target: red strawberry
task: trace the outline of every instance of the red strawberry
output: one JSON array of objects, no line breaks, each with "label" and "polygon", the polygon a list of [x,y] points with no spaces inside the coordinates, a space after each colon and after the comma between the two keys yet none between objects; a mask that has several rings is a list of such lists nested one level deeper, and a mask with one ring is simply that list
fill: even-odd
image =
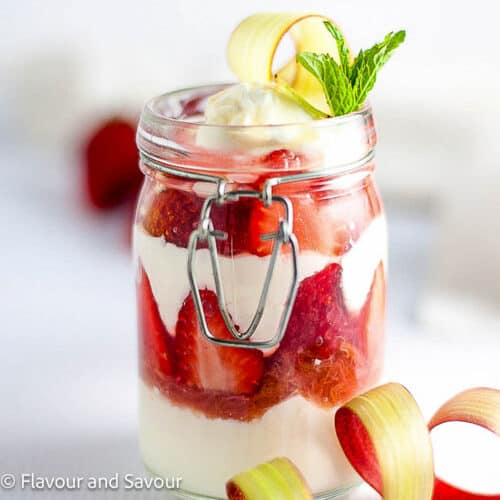
[{"label": "red strawberry", "polygon": [[356,326],[345,307],[341,286],[342,271],[339,264],[333,263],[311,277],[304,279],[300,286],[289,323],[279,350],[275,355],[278,366],[289,366],[289,372],[286,376],[293,379],[303,395],[321,405],[332,406],[352,395],[357,387],[357,369],[364,362],[355,346],[359,333]]},{"label": "red strawberry", "polygon": [[271,254],[275,242],[271,240],[262,241],[261,236],[270,233],[276,233],[278,230],[279,219],[283,217],[284,211],[281,207],[274,204],[269,207],[265,207],[263,203],[259,201],[255,201],[251,212],[248,235],[250,248],[250,252],[259,256],[265,256]]},{"label": "red strawberry", "polygon": [[139,354],[142,374],[153,381],[163,379],[167,376],[173,374],[173,360],[171,350],[171,345],[172,339],[164,325],[158,311],[158,307],[153,295],[148,276],[141,265],[138,280],[138,317],[139,339]]},{"label": "red strawberry", "polygon": [[135,128],[130,122],[117,118],[105,122],[93,131],[84,148],[84,157],[85,179],[88,199],[95,208],[102,209],[111,208],[120,204],[125,200],[137,194],[142,181],[142,175],[138,166],[138,155],[135,143]]},{"label": "red strawberry", "polygon": [[203,202],[195,193],[172,188],[167,188],[152,197],[150,206],[146,208],[146,213],[143,220],[143,225],[147,232],[154,236],[164,236],[167,241],[181,247],[187,247],[190,234],[197,227]]},{"label": "red strawberry", "polygon": [[288,326],[279,350],[286,350],[296,353],[302,350],[313,348],[320,358],[327,358],[331,352],[330,348],[333,341],[338,334],[349,340],[352,328],[348,312],[345,306],[341,284],[342,270],[340,264],[332,263],[317,273],[303,280],[299,287]]},{"label": "red strawberry", "polygon": [[286,149],[279,149],[272,152],[264,156],[261,160],[261,164],[265,165],[267,168],[282,169],[298,169],[302,166],[303,159],[302,155]]},{"label": "red strawberry", "polygon": [[[250,394],[257,388],[262,378],[264,368],[263,353],[258,350],[228,347],[216,345],[205,338],[200,330],[192,298],[190,295],[185,301],[179,313],[176,329],[176,356],[179,380],[188,386],[206,390],[212,390],[238,394]],[[203,289],[201,296],[210,331],[217,337],[223,339],[228,339],[232,338],[223,321],[214,292]]]},{"label": "red strawberry", "polygon": [[[292,202],[294,214],[293,229],[302,250],[312,250],[328,255],[341,255],[348,251],[364,229],[381,210],[378,194],[368,173],[361,180],[358,173],[352,177],[352,185],[346,186],[345,177],[340,177],[341,184],[332,177],[282,185],[275,188],[273,193],[287,196]],[[259,202],[255,200],[251,214],[249,232],[250,252],[261,256],[270,255],[274,242],[260,240],[261,234],[276,232],[279,222],[284,216],[284,209],[281,204],[275,203],[266,208]],[[286,175],[286,169],[293,169],[295,173],[300,173],[302,168],[309,159],[288,150],[276,150],[264,157],[260,163],[280,171],[281,175]],[[268,172],[261,175],[257,183],[257,188],[261,190],[266,179],[276,174]]]},{"label": "red strawberry", "polygon": [[299,387],[303,396],[314,401],[319,405],[329,407],[346,400],[353,395],[359,385],[358,376],[360,357],[355,348],[340,336],[336,336],[329,346],[330,354],[322,359],[314,347],[305,349],[297,354],[296,369],[300,380]]},{"label": "red strawberry", "polygon": [[[290,197],[293,208],[293,231],[298,241],[300,250],[309,250],[329,255],[340,255],[350,248],[350,234],[346,225],[335,220],[328,205],[319,203],[307,193]],[[265,207],[262,202],[255,200],[250,218],[249,239],[252,253],[261,256],[269,255],[272,251],[274,241],[261,241],[261,235],[276,232],[280,221],[285,215],[284,207],[280,204],[274,203],[269,207]]]},{"label": "red strawberry", "polygon": [[[142,222],[146,230],[153,236],[164,236],[167,241],[181,247],[187,247],[190,235],[198,226],[202,207],[204,199],[192,192],[174,188],[168,188],[153,196]],[[248,247],[247,229],[252,200],[242,199],[237,202],[226,202],[222,207],[212,206],[211,217],[215,228],[228,232],[228,238],[224,240],[217,240],[218,253],[225,255],[234,255],[246,251]],[[205,247],[206,243],[200,244],[200,248]]]}]

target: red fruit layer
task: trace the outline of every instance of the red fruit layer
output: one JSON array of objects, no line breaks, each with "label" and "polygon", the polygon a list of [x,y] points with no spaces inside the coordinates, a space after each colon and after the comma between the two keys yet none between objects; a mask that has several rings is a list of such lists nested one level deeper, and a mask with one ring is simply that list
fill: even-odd
[{"label": "red fruit layer", "polygon": [[[191,297],[187,298],[179,314],[175,338],[170,336],[167,342],[143,341],[141,345],[160,350],[154,354],[143,350],[141,367],[146,381],[158,387],[172,402],[202,412],[208,417],[248,421],[261,416],[271,407],[295,394],[301,394],[319,406],[334,407],[363,389],[378,375],[381,337],[383,333],[385,279],[382,266],[377,271],[364,308],[357,314],[350,313],[345,307],[341,289],[342,268],[337,264],[331,264],[311,277],[304,279],[300,285],[288,327],[279,349],[271,356],[265,359],[259,351],[214,346],[204,339],[199,331]],[[222,320],[213,292],[201,291],[210,330],[222,338],[230,338]],[[156,339],[158,313],[154,314],[147,308],[139,311],[141,317],[154,317],[156,321],[141,321],[143,338]],[[154,301],[149,300],[150,287],[139,287],[139,294],[146,294],[146,298],[138,302],[157,307]],[[150,366],[159,366],[159,360],[171,359],[175,351],[175,362],[165,364],[165,371],[151,370]]]},{"label": "red fruit layer", "polygon": [[[365,177],[353,185],[348,191],[335,189],[335,181],[318,181],[285,185],[275,188],[275,193],[288,196],[292,203],[294,214],[294,230],[301,249],[319,252],[325,255],[340,255],[346,252],[375,216],[381,213],[378,197],[370,177]],[[284,217],[284,207],[278,202],[266,208],[260,200],[243,199],[235,203],[226,203],[221,207],[213,207],[211,215],[215,228],[227,231],[229,239],[218,242],[219,253],[226,255],[236,255],[244,252],[262,256],[271,254],[273,241],[261,241],[261,235],[277,231],[279,220]],[[172,186],[159,193],[152,193],[141,221],[145,229],[153,236],[164,236],[167,241],[181,247],[187,247],[190,234],[197,227],[204,199],[192,191],[186,190],[186,186]],[[303,160],[300,156],[286,150],[277,150],[264,157],[259,163],[267,168],[289,166],[295,173]],[[253,184],[239,187],[260,190],[265,180],[272,173],[265,173]]]}]

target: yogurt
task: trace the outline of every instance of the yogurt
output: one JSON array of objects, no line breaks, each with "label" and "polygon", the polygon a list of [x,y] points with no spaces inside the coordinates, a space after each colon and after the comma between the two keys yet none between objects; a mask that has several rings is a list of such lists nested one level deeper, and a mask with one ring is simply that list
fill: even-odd
[{"label": "yogurt", "polygon": [[188,408],[181,408],[170,403],[159,391],[140,382],[139,393],[140,444],[143,460],[153,473],[166,478],[175,477],[182,471],[181,490],[225,498],[225,483],[235,474],[275,457],[284,456],[292,460],[301,470],[313,491],[320,492],[331,489],[333,483],[342,486],[358,484],[360,479],[347,461],[336,437],[333,426],[334,409],[321,409],[298,395],[271,408],[259,419],[249,422],[208,418]]},{"label": "yogurt", "polygon": [[[321,270],[327,265],[333,262],[340,262],[343,268],[342,285],[345,303],[352,312],[358,311],[363,305],[369,292],[374,273],[380,262],[386,261],[386,223],[383,215],[375,218],[348,252],[340,257],[328,256],[311,251],[300,252],[298,266],[299,282]],[[136,225],[134,231],[134,245],[137,256],[149,278],[153,294],[158,305],[160,315],[170,334],[174,336],[178,311],[190,292],[187,270],[187,249],[178,247],[165,241],[163,237],[152,237],[140,225]],[[219,255],[219,263],[222,281],[225,289],[226,304],[233,319],[243,329],[248,326],[255,312],[264,280],[269,264],[270,256],[261,257],[242,253],[233,257]],[[268,332],[274,332],[279,321],[292,275],[291,258],[289,254],[282,254],[278,257],[264,314],[257,330],[252,338],[256,340],[265,340],[271,337]],[[209,251],[204,248],[196,251],[196,275],[199,287],[215,290]]]}]

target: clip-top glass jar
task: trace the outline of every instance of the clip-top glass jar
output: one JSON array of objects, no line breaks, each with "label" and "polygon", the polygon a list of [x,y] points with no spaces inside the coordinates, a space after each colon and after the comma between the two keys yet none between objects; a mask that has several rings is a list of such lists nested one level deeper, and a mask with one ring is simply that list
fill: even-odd
[{"label": "clip-top glass jar", "polygon": [[137,135],[145,181],[140,198],[134,230],[134,246],[138,269],[138,297],[140,369],[140,444],[145,465],[154,474],[168,478],[182,476],[182,495],[192,498],[224,498],[225,483],[232,475],[278,456],[288,457],[300,468],[314,493],[326,499],[360,482],[345,458],[334,435],[333,416],[337,406],[378,382],[381,373],[384,337],[386,229],[382,206],[373,178],[373,155],[376,138],[370,107],[343,117],[287,125],[245,126],[205,125],[202,121],[205,99],[226,86],[216,85],[178,91],[154,99],[144,108]]}]

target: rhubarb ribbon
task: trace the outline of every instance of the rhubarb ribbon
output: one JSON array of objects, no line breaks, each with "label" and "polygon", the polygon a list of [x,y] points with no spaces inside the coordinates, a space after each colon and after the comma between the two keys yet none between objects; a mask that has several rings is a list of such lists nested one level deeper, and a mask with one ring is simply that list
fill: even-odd
[{"label": "rhubarb ribbon", "polygon": [[312,494],[301,473],[291,461],[283,457],[279,457],[238,474],[229,480],[226,484],[226,492],[229,500],[313,500]]},{"label": "rhubarb ribbon", "polygon": [[324,53],[329,53],[335,60],[339,61],[338,49],[335,40],[321,24],[329,18],[316,14],[278,13],[258,13],[245,18],[234,30],[228,43],[227,54],[229,64],[238,79],[243,82],[271,83],[277,80],[285,82],[299,95],[325,113],[329,111],[319,82],[304,68],[296,63],[295,56],[274,75],[272,67],[276,51],[283,37],[288,33],[294,42],[296,53],[306,51]]},{"label": "rhubarb ribbon", "polygon": [[500,500],[500,495],[487,495],[470,493],[449,484],[434,475],[432,446],[429,432],[436,426],[447,422],[460,421],[477,425],[500,435],[500,390],[488,388],[477,388],[464,391],[446,402],[434,415],[427,426],[415,400],[401,384],[390,383],[373,389],[343,405],[335,414],[335,429],[340,443],[347,458],[362,478],[387,500]]}]

